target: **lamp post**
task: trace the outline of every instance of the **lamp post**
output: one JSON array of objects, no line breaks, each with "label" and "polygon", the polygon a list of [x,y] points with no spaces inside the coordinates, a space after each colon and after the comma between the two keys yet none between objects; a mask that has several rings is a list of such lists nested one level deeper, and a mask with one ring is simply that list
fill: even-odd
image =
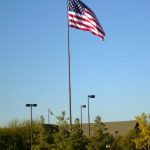
[{"label": "lamp post", "polygon": [[89,137],[90,135],[90,119],[89,106],[89,99],[91,98],[95,98],[95,95],[88,95],[88,120],[89,132]]},{"label": "lamp post", "polygon": [[82,108],[86,108],[86,105],[81,105],[81,131],[82,129]]},{"label": "lamp post", "polygon": [[31,111],[31,123],[30,128],[31,140],[31,150],[32,150],[32,107],[37,107],[37,104],[26,104],[26,107],[30,107]]},{"label": "lamp post", "polygon": [[116,138],[116,140],[119,132],[119,131],[115,131]]}]

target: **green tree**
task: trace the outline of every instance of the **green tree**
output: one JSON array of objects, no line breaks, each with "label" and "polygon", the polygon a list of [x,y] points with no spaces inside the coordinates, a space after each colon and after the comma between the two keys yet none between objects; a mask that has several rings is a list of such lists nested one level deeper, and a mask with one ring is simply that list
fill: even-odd
[{"label": "green tree", "polygon": [[83,131],[80,128],[80,124],[78,119],[76,119],[74,124],[70,126],[67,121],[68,121],[68,118],[65,117],[65,112],[62,112],[60,116],[57,117],[59,125],[59,129],[58,132],[55,132],[54,137],[54,145],[53,143],[51,149],[56,150],[86,150],[87,145],[88,141],[88,139],[83,135]]},{"label": "green tree", "polygon": [[69,142],[69,149],[72,150],[86,150],[88,142],[88,140],[86,136],[82,134],[84,133],[83,132],[80,127],[79,119],[76,119],[75,122],[75,124],[70,127],[70,131]]},{"label": "green tree", "polygon": [[[120,135],[118,138],[114,140],[114,141],[111,145],[110,150],[123,150],[122,141],[122,137]],[[131,150],[129,149],[124,149],[127,150]]]},{"label": "green tree", "polygon": [[48,138],[49,136],[47,135],[51,134],[44,126],[45,120],[43,116],[41,116],[40,119],[40,121],[34,122],[34,128],[33,133],[34,131],[33,136],[33,148],[31,149],[36,150],[49,150],[50,148],[50,144]]},{"label": "green tree", "polygon": [[126,134],[122,136],[121,141],[118,142],[121,143],[122,143],[123,150],[135,150],[136,148],[135,149],[135,144],[132,140],[136,138],[137,137],[137,133],[136,129],[133,129],[129,130]]},{"label": "green tree", "polygon": [[[28,131],[27,133],[28,126],[25,126],[25,122],[19,122],[18,120],[14,120],[10,122],[7,127],[1,128],[0,131],[0,149],[3,150],[21,150],[19,149],[25,150],[29,150],[30,148],[28,140],[29,138]],[[27,124],[29,123],[27,122],[26,122]]]},{"label": "green tree", "polygon": [[69,125],[67,122],[68,118],[65,117],[66,113],[63,111],[60,116],[57,116],[58,122],[58,132],[55,132],[53,136],[54,136],[54,142],[51,146],[51,149],[62,150],[67,150],[67,147],[69,143],[68,139],[69,139],[70,132]]},{"label": "green tree", "polygon": [[113,141],[113,136],[108,134],[110,133],[107,132],[107,129],[105,125],[102,121],[100,116],[97,116],[95,120],[94,129],[93,127],[94,132],[93,136],[90,137],[90,141],[88,146],[88,150],[104,150],[106,149],[106,145],[111,145]]},{"label": "green tree", "polygon": [[[8,127],[0,128],[0,150],[30,150],[30,121],[22,121],[14,120],[10,122],[9,122],[7,126]],[[44,127],[44,118],[41,116],[40,120],[33,120],[32,128],[33,130],[33,150],[49,150],[52,142],[52,138],[50,138],[52,134],[52,130],[48,128]]]},{"label": "green tree", "polygon": [[136,148],[136,149],[141,150],[150,150],[150,114],[146,115],[148,114],[142,113],[141,116],[137,116],[136,119],[136,120],[139,125],[138,130],[138,134],[136,138],[134,139],[133,140],[134,144],[135,142]]}]

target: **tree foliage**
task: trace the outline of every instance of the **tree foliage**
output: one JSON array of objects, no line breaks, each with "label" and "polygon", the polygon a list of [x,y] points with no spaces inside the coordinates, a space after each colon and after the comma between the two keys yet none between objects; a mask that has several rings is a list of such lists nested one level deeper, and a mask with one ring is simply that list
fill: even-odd
[{"label": "tree foliage", "polygon": [[69,138],[70,148],[68,149],[73,150],[85,150],[88,143],[88,140],[86,136],[84,134],[83,136],[83,131],[81,130],[79,121],[77,118],[75,121],[75,124],[71,126],[70,131],[70,136]]},{"label": "tree foliage", "polygon": [[57,131],[54,135],[54,140],[53,149],[62,150],[85,150],[86,148],[87,143],[87,139],[86,136],[83,135],[83,131],[80,129],[80,125],[78,120],[76,118],[75,123],[75,124],[71,126],[68,124],[67,120],[68,120],[65,116],[65,112],[61,112],[63,113],[61,115],[57,117],[59,124],[59,128],[58,133]]},{"label": "tree foliage", "polygon": [[[73,125],[70,126],[68,123],[68,119],[64,110],[58,117],[57,115],[58,124],[57,126],[47,125],[45,124],[45,120],[42,115],[39,120],[33,120],[32,126],[33,136],[33,150],[107,150],[105,149],[114,150],[150,150],[150,115],[143,114],[135,118],[139,126],[135,129],[131,130],[124,135],[120,136],[116,138],[109,134],[105,125],[102,121],[100,116],[95,117],[95,122],[93,128],[94,133],[90,137],[84,134],[80,127],[79,119],[76,119]],[[10,122],[4,127],[0,127],[0,150],[30,150],[30,121],[28,120],[22,121],[14,120]]]},{"label": "tree foliage", "polygon": [[48,135],[51,133],[47,131],[49,130],[45,130],[47,129],[45,128],[44,127],[45,120],[43,116],[41,116],[40,119],[40,121],[34,123],[33,139],[34,143],[33,141],[33,148],[31,149],[36,150],[49,150],[50,146],[48,139]]},{"label": "tree foliage", "polygon": [[141,116],[137,116],[136,118],[136,122],[137,121],[139,126],[138,129],[138,134],[136,138],[134,139],[133,140],[134,144],[135,142],[136,148],[136,149],[143,150],[150,150],[150,114],[146,115],[148,114],[142,113]]},{"label": "tree foliage", "polygon": [[88,150],[104,150],[106,149],[106,145],[111,145],[113,141],[113,136],[109,135],[108,131],[107,133],[107,128],[106,128],[104,123],[102,121],[100,116],[97,116],[95,120],[94,129],[93,127],[94,133],[90,138],[90,141],[88,146]]},{"label": "tree foliage", "polygon": [[19,122],[18,120],[14,120],[10,122],[7,127],[1,128],[0,129],[0,150],[17,150],[24,149],[28,150],[30,149],[29,142],[29,136],[28,132],[29,122],[27,121]]}]

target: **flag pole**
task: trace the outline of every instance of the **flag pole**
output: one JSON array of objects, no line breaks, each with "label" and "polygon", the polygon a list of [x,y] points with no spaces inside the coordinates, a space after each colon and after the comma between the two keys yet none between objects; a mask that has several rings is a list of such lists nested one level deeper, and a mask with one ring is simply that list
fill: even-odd
[{"label": "flag pole", "polygon": [[48,124],[50,124],[50,109],[48,109]]},{"label": "flag pole", "polygon": [[70,40],[69,27],[69,18],[68,14],[69,8],[69,0],[67,0],[67,21],[68,35],[68,66],[69,80],[69,111],[70,119],[69,117],[70,121],[70,125],[72,125],[72,121],[71,108],[71,75],[70,71],[71,73],[70,64]]}]

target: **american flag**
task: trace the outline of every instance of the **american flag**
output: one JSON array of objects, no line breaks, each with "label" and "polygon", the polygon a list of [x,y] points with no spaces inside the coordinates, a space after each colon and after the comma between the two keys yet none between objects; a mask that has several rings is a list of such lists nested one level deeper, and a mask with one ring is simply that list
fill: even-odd
[{"label": "american flag", "polygon": [[54,115],[50,109],[48,109],[48,113],[52,115]]},{"label": "american flag", "polygon": [[104,40],[105,33],[101,25],[93,11],[87,6],[82,2],[79,0],[69,0],[68,9],[69,9],[68,12],[68,16],[69,26],[75,28],[82,30],[89,31],[93,34],[99,37],[103,40]]}]

